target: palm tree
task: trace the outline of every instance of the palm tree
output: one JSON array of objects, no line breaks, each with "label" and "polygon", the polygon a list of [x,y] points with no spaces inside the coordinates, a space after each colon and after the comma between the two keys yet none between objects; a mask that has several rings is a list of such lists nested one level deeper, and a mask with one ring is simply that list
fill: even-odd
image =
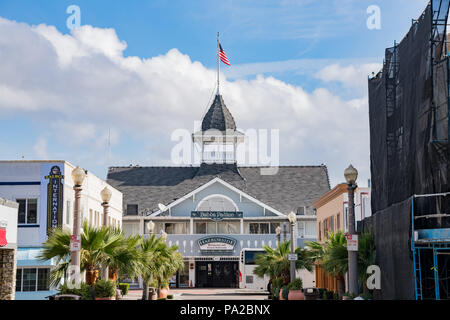
[{"label": "palm tree", "polygon": [[[126,249],[135,244],[134,239],[124,238],[124,234],[118,229],[111,227],[94,228],[85,221],[83,225],[83,231],[81,235],[80,271],[86,271],[86,275],[85,282],[92,285],[96,281],[99,268],[110,265],[114,269],[119,267],[126,268],[129,273],[138,272],[139,255],[125,254]],[[47,240],[43,245],[43,249],[39,257],[42,260],[56,259],[57,267],[51,273],[51,284],[56,287],[60,282],[70,264],[70,237],[71,233],[69,230],[56,228],[52,231]],[[130,244],[126,243],[131,240]]]},{"label": "palm tree", "polygon": [[143,240],[140,247],[141,256],[145,265],[142,275],[144,283],[143,300],[147,300],[148,298],[147,294],[150,283],[155,283],[159,294],[159,291],[178,270],[182,270],[184,266],[183,258],[179,252],[177,252],[178,246],[174,245],[169,247],[164,240],[160,236],[159,238],[153,235],[148,238]]},{"label": "palm tree", "polygon": [[[257,255],[255,261],[257,265],[254,270],[254,274],[260,277],[264,277],[264,275],[268,275],[271,279],[282,278],[284,284],[288,284],[290,281],[290,262],[288,259],[288,254],[290,254],[290,241],[286,241],[278,244],[277,248],[273,248],[269,246],[264,246],[264,251],[266,252]],[[311,272],[313,267],[311,256],[307,249],[304,249],[299,247],[294,251],[298,254],[298,259],[296,262],[296,269],[305,269]]]},{"label": "palm tree", "polygon": [[307,246],[310,250],[310,254],[312,259],[322,266],[325,271],[332,276],[336,277],[338,284],[338,293],[340,297],[343,295],[345,288],[345,275],[348,270],[348,255],[346,238],[343,231],[339,231],[335,233],[329,230],[328,237],[323,244],[318,242],[308,242]]}]

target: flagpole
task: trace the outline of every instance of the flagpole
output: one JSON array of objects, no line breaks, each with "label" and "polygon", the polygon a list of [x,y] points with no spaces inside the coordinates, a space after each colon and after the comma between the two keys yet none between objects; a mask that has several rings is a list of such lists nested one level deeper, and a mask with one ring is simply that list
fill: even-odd
[{"label": "flagpole", "polygon": [[219,31],[217,34],[217,53],[216,51],[217,57],[217,95],[219,95],[220,76],[220,65],[219,48]]}]

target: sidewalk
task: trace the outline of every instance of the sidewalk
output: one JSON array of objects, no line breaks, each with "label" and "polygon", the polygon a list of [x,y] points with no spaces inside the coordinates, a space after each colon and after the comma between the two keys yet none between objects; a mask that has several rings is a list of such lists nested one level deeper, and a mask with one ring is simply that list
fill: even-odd
[{"label": "sidewalk", "polygon": [[[174,300],[179,300],[182,296],[187,298],[191,297],[214,296],[267,296],[269,292],[260,290],[229,288],[187,288],[183,289],[177,288],[179,289],[170,289],[169,294],[174,295]],[[142,294],[143,290],[129,290],[128,294],[122,298],[125,300],[139,300],[142,298]]]}]

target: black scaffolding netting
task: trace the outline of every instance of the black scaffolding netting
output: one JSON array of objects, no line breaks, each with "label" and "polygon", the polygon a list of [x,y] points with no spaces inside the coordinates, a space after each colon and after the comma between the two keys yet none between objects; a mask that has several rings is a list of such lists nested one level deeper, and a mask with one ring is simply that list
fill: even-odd
[{"label": "black scaffolding netting", "polygon": [[[410,197],[415,194],[429,194],[449,191],[448,181],[449,151],[448,145],[449,131],[448,123],[449,99],[449,59],[446,54],[446,23],[448,14],[449,0],[443,1],[431,1],[419,19],[413,22],[412,27],[401,42],[386,50],[384,63],[382,71],[369,80],[369,107],[372,192],[371,196],[373,217],[362,223],[363,229],[372,228],[374,233],[377,247],[377,260],[382,272],[382,290],[378,293],[382,299],[412,299],[414,295],[413,270],[410,246],[411,224],[411,206]],[[416,203],[416,210],[419,214],[448,213],[450,206],[447,198],[431,197],[422,199]],[[449,227],[450,221],[447,217],[442,219],[419,219],[416,228]]]}]

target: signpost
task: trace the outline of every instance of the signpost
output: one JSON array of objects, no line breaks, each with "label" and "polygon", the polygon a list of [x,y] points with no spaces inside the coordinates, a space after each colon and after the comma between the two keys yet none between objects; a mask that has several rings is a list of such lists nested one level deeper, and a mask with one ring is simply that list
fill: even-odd
[{"label": "signpost", "polygon": [[354,234],[346,234],[347,244],[347,250],[350,251],[358,251],[358,235]]},{"label": "signpost", "polygon": [[291,261],[297,261],[298,259],[298,254],[294,254],[296,253],[292,254],[288,254],[288,260]]},{"label": "signpost", "polygon": [[72,252],[76,251],[80,251],[81,249],[81,236],[71,235],[70,240],[70,251]]}]

